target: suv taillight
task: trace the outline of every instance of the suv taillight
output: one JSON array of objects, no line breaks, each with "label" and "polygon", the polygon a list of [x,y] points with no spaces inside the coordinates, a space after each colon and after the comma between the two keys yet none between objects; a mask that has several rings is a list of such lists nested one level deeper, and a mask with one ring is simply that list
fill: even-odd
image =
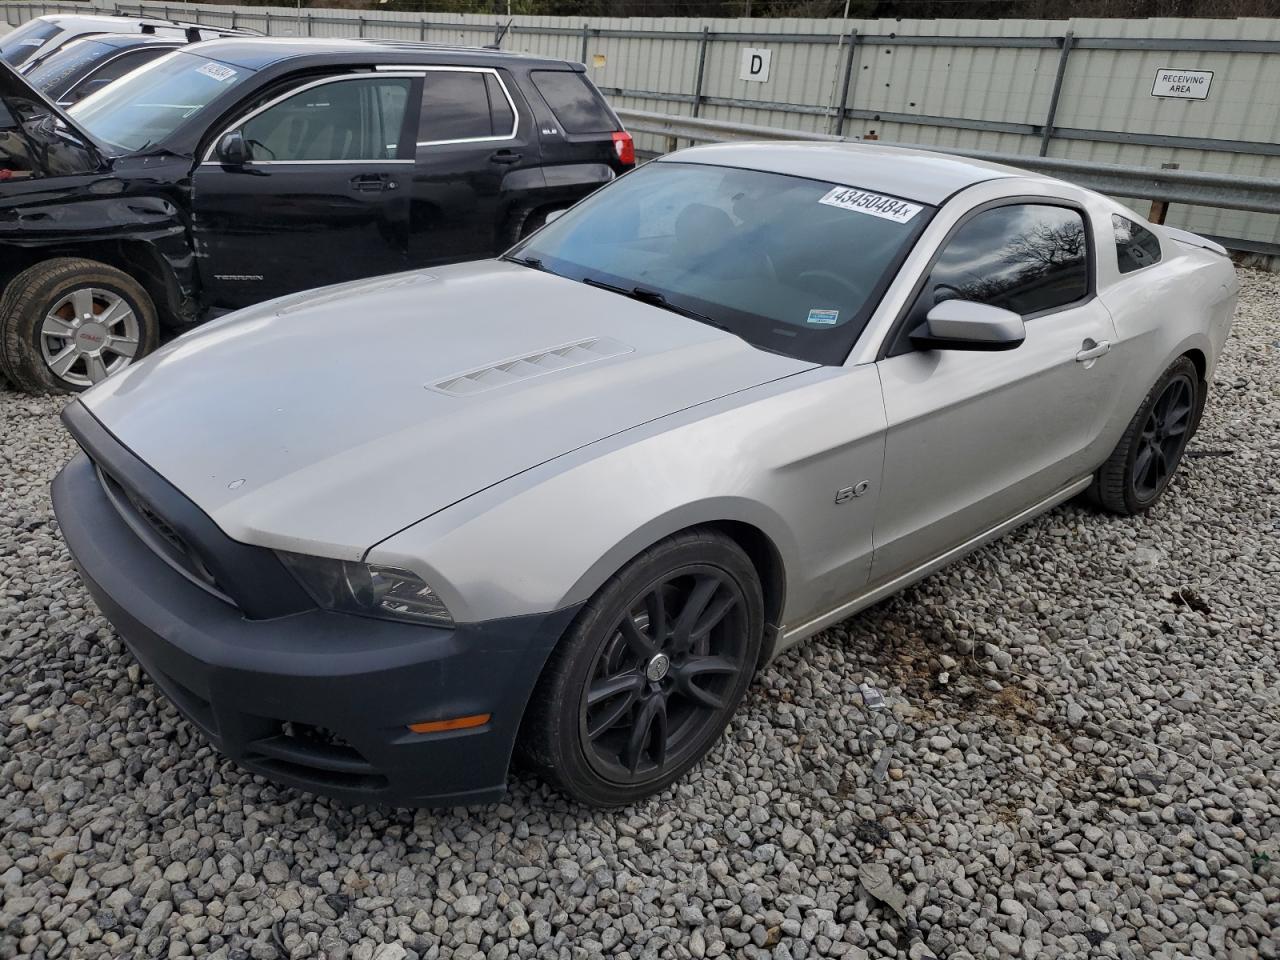
[{"label": "suv taillight", "polygon": [[636,161],[634,142],[632,137],[628,132],[620,131],[612,133],[613,143],[619,160],[623,165],[630,166],[634,165]]}]

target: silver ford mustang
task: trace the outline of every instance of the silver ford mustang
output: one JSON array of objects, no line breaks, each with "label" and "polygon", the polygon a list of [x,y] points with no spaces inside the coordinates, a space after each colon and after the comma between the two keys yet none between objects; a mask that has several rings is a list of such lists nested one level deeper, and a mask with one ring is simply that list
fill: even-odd
[{"label": "silver ford mustang", "polygon": [[513,754],[572,798],[601,807],[628,803],[670,785],[715,744],[761,662],[1070,497],[1087,492],[1101,508],[1128,515],[1148,509],[1167,488],[1198,421],[1235,306],[1238,282],[1223,248],[1198,236],[1151,224],[1109,199],[1060,181],[964,159],[868,145],[745,144],[692,148],[651,163],[593,195],[501,258],[333,287],[264,304],[200,329],[74,400],[63,418],[83,449],[52,485],[57,516],[91,593],[157,685],[225,753],[252,770],[293,786],[357,801],[452,805],[500,797]]}]

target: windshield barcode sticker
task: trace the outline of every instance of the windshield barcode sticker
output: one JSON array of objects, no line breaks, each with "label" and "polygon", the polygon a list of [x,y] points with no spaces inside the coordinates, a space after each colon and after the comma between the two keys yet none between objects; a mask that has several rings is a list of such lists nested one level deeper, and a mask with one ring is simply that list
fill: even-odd
[{"label": "windshield barcode sticker", "polygon": [[211,62],[205,62],[202,66],[197,69],[197,72],[210,77],[219,82],[225,82],[236,77],[237,71],[222,64]]},{"label": "windshield barcode sticker", "polygon": [[838,187],[833,189],[820,199],[820,203],[870,215],[900,223],[906,223],[919,213],[922,207],[899,199],[849,187]]}]

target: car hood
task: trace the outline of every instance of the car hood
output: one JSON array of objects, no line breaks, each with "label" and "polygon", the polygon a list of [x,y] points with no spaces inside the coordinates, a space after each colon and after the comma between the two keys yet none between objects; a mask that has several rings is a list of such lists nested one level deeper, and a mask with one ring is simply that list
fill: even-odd
[{"label": "car hood", "polygon": [[253,544],[354,559],[379,540],[504,479],[607,436],[707,401],[811,368],[814,364],[764,352],[723,331],[619,295],[508,262],[484,261],[348,284],[261,304],[190,333],[83,395],[81,401],[110,432],[199,506],[231,537]]},{"label": "car hood", "polygon": [[[28,80],[5,63],[0,62],[0,170],[7,171],[2,180],[18,176],[25,177],[38,165],[42,176],[62,176],[97,172],[104,164],[102,147],[71,119],[66,113],[33,87]],[[72,149],[72,144],[84,145],[88,151]]]}]

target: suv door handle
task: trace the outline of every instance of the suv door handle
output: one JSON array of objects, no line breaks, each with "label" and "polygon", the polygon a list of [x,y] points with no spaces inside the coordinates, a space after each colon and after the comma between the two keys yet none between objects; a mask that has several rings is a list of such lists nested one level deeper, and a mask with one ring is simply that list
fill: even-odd
[{"label": "suv door handle", "polygon": [[1074,355],[1077,362],[1085,362],[1096,359],[1108,353],[1111,348],[1111,341],[1106,341],[1096,342],[1091,339],[1086,339],[1082,345],[1082,349]]},{"label": "suv door handle", "polygon": [[360,192],[378,192],[396,189],[398,184],[386,174],[363,174],[352,177],[349,182],[353,189]]},{"label": "suv door handle", "polygon": [[512,164],[518,162],[522,159],[522,155],[507,149],[503,149],[496,152],[490,156],[490,161],[494,163],[503,164]]}]

